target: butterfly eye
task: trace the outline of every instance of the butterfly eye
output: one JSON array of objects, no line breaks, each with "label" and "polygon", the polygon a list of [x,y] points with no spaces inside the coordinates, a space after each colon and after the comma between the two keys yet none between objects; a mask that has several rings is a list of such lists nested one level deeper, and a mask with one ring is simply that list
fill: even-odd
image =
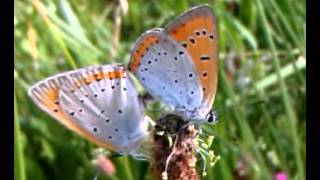
[{"label": "butterfly eye", "polygon": [[217,117],[216,112],[211,110],[208,115],[207,118],[207,122],[212,123],[216,122],[217,121]]}]

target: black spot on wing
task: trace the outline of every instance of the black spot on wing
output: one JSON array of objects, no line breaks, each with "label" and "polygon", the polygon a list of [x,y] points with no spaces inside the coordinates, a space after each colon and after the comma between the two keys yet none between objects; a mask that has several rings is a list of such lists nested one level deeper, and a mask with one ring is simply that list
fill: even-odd
[{"label": "black spot on wing", "polygon": [[205,61],[210,60],[210,56],[206,55],[201,55],[200,58],[201,61]]},{"label": "black spot on wing", "polygon": [[195,38],[191,37],[190,36],[189,40],[192,44],[196,44]]}]

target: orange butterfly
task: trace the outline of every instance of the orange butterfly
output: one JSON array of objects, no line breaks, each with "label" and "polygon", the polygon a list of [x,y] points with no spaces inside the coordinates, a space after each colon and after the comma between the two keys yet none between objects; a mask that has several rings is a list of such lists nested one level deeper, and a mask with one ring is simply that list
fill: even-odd
[{"label": "orange butterfly", "polygon": [[163,28],[158,28],[152,29],[140,36],[131,52],[130,61],[128,67],[130,71],[134,73],[141,83],[150,94],[167,105],[177,114],[182,116],[189,121],[199,121],[206,120],[210,122],[216,119],[215,113],[211,109],[215,97],[217,85],[217,35],[215,18],[210,8],[206,5],[202,5],[191,9],[187,11]]}]

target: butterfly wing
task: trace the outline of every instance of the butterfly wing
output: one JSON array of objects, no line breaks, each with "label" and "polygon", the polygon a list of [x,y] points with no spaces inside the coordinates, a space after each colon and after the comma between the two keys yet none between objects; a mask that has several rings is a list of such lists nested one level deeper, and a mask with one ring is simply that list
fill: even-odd
[{"label": "butterfly wing", "polygon": [[129,64],[129,70],[135,74],[141,83],[151,95],[162,101],[176,111],[182,113],[182,115],[189,110],[191,111],[200,106],[202,98],[202,93],[194,66],[191,62],[188,54],[184,48],[164,33],[162,29],[152,29],[143,34],[137,41],[131,53],[131,56]]},{"label": "butterfly wing", "polygon": [[137,95],[132,84],[127,76],[122,65],[107,65],[105,66],[93,66],[65,73],[59,74],[53,77],[40,82],[30,88],[29,95],[38,106],[67,127],[87,139],[99,145],[108,149],[120,152],[130,150],[133,140],[139,139],[146,133],[144,127],[145,123],[138,101]]},{"label": "butterfly wing", "polygon": [[187,11],[173,21],[165,27],[165,32],[171,37],[181,44],[189,54],[192,60],[195,65],[196,71],[200,79],[203,92],[203,108],[205,115],[210,110],[215,97],[217,84],[217,38],[216,23],[215,18],[211,10],[207,5],[195,7]]}]

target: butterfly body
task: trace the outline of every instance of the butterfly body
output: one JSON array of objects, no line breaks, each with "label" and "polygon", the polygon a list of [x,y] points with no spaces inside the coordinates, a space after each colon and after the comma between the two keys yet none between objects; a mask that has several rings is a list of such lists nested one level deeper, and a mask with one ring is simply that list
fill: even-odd
[{"label": "butterfly body", "polygon": [[140,36],[132,50],[130,61],[128,66],[130,71],[134,73],[146,90],[153,96],[166,104],[176,113],[184,117],[184,119],[191,121],[202,121],[208,117],[216,93],[217,77],[217,71],[216,26],[213,14],[208,6],[201,6],[190,9],[163,28],[152,29]]}]

